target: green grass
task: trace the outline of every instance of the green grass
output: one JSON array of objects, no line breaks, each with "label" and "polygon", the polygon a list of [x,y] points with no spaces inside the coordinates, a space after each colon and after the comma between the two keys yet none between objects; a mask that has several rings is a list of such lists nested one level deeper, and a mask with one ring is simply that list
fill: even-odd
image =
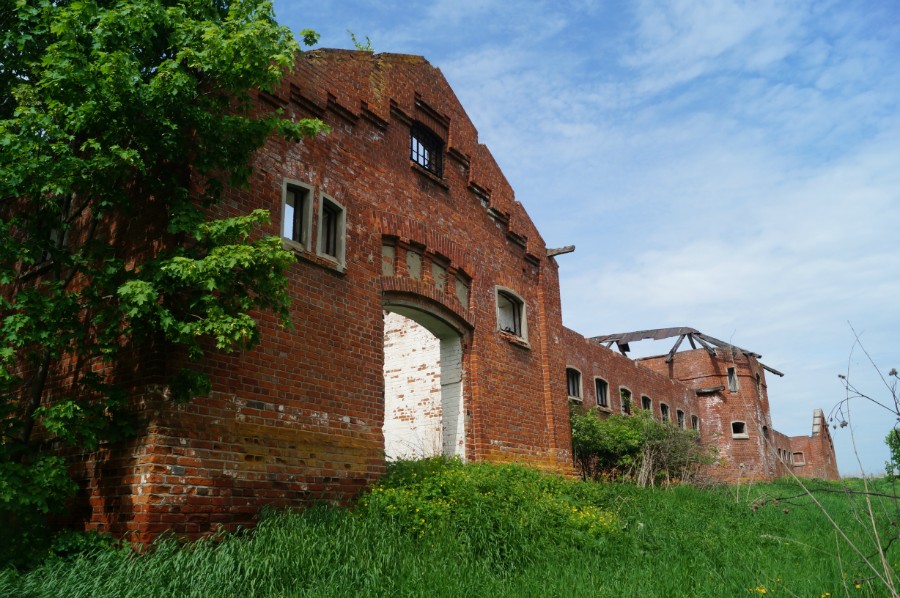
[{"label": "green grass", "polygon": [[[699,489],[685,486],[664,490],[566,480],[513,466],[430,461],[400,464],[353,511],[321,507],[297,513],[270,513],[253,532],[183,545],[170,538],[158,543],[151,553],[138,556],[124,551],[102,551],[68,560],[52,560],[27,573],[0,572],[0,596],[128,596],[436,596],[740,596],[770,594],[790,596],[880,596],[888,594],[807,497],[772,502],[772,498],[801,494],[796,484],[785,482],[726,488]],[[861,481],[841,485],[815,482],[816,495],[867,556],[875,551],[862,496],[821,491],[861,487]],[[897,508],[892,498],[871,499],[883,542],[897,535]],[[896,569],[900,547],[888,548],[890,564]],[[887,482],[878,481],[876,491],[891,492]]]}]

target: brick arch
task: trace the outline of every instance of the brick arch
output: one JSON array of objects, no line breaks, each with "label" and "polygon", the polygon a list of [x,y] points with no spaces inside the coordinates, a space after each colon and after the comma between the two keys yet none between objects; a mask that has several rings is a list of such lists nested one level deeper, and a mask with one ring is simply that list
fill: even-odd
[{"label": "brick arch", "polygon": [[460,329],[473,329],[475,321],[471,295],[475,275],[472,258],[444,233],[429,225],[392,214],[378,214],[376,218],[380,227],[382,242],[382,274],[379,284],[384,297],[403,297],[421,302],[422,307],[438,309],[450,319],[459,320]]}]

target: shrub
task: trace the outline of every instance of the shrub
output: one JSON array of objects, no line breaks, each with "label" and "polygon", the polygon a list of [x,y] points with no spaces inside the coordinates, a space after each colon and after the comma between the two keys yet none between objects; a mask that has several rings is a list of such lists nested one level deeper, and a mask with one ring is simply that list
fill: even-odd
[{"label": "shrub", "polygon": [[674,479],[685,481],[693,480],[703,466],[712,463],[714,456],[714,448],[700,444],[698,434],[692,430],[683,430],[668,422],[659,422],[646,410],[633,415],[612,415],[602,419],[595,410],[586,410],[580,407],[573,407],[570,415],[575,459],[584,479],[613,478],[633,481],[642,486],[653,485],[661,481],[670,482]]}]

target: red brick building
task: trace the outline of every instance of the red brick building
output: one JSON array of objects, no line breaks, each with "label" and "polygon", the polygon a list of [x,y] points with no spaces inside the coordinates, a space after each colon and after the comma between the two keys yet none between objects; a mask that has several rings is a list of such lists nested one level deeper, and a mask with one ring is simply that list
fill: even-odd
[{"label": "red brick building", "polygon": [[[694,426],[723,449],[723,477],[773,477],[780,466],[760,434],[778,439],[778,449],[805,455],[806,470],[825,477],[837,472],[812,464],[833,453],[825,426],[805,444],[773,432],[761,368],[753,355],[711,357],[703,350],[677,354],[675,360],[631,360],[562,326],[557,265],[541,237],[439,70],[421,57],[321,49],[304,54],[278,91],[259,95],[259,110],[281,110],[288,118],[320,118],[332,128],[328,135],[297,143],[271,138],[255,159],[250,189],[231,189],[218,209],[226,216],[267,208],[274,222],[264,233],[280,235],[297,260],[289,270],[292,329],[281,328],[272,316],[260,314],[261,342],[252,352],[211,357],[203,365],[213,382],[213,392],[184,406],[161,400],[165,388],[150,388],[146,394],[146,432],[126,447],[97,454],[84,463],[90,527],[148,540],[165,530],[191,534],[249,523],[262,505],[291,506],[319,500],[348,501],[384,472],[387,458],[448,454],[471,460],[517,461],[556,471],[572,472],[569,399],[597,405],[597,391],[606,393],[600,408],[611,413],[645,405],[679,425]],[[725,390],[732,362],[739,381],[738,391]],[[745,423],[745,439],[733,434],[735,420]]]},{"label": "red brick building", "polygon": [[250,189],[232,189],[218,209],[224,214],[239,214],[265,207],[274,217],[267,234],[281,235],[297,258],[289,273],[292,329],[282,329],[272,317],[261,315],[261,342],[253,351],[210,358],[203,365],[213,381],[213,393],[184,405],[149,399],[147,431],[125,454],[103,455],[88,463],[91,527],[135,534],[142,541],[166,529],[188,534],[248,523],[262,505],[295,505],[317,500],[348,501],[384,472],[386,447],[391,456],[457,455],[470,460],[518,461],[557,471],[570,471],[571,458],[557,266],[536,229],[439,70],[420,57],[332,50],[306,52],[278,92],[260,95],[260,110],[282,109],[289,118],[318,117],[332,127],[328,135],[294,144],[273,137],[257,155]]},{"label": "red brick building", "polygon": [[[792,473],[800,477],[839,478],[833,446],[821,409],[815,410],[812,436],[806,437],[788,437],[773,429],[766,382],[766,371],[781,376],[780,372],[761,363],[759,355],[688,328],[672,328],[611,335],[587,339],[567,329],[567,377],[588,380],[586,394],[573,397],[571,383],[569,397],[607,413],[624,412],[624,398],[630,397],[634,408],[650,409],[657,418],[699,431],[701,442],[716,446],[719,459],[706,471],[712,478],[722,481],[769,480]],[[625,357],[631,343],[647,339],[661,340],[666,338],[676,339],[669,354],[634,360]],[[686,338],[693,349],[678,352]],[[621,353],[612,351],[611,345],[616,345]]]}]

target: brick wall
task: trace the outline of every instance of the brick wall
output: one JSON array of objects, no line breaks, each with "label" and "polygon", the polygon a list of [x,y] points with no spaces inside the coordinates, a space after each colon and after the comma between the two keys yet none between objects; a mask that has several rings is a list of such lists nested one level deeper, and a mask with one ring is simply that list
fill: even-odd
[{"label": "brick wall", "polygon": [[[320,500],[348,502],[384,471],[384,309],[437,320],[457,333],[460,349],[464,456],[469,459],[516,460],[558,471],[571,471],[570,436],[568,423],[557,266],[537,231],[439,70],[420,57],[343,51],[313,51],[300,57],[297,70],[272,94],[260,94],[259,110],[282,109],[289,118],[319,117],[332,127],[331,134],[296,143],[271,138],[255,158],[250,188],[229,190],[215,215],[230,216],[265,207],[273,215],[267,234],[280,235],[286,184],[291,184],[308,199],[308,236],[288,245],[298,257],[288,273],[291,298],[291,328],[282,328],[271,314],[258,314],[262,339],[254,350],[233,354],[211,354],[201,366],[213,380],[213,393],[183,406],[161,401],[147,416],[147,431],[139,441],[91,458],[88,485],[90,525],[147,540],[165,529],[192,534],[250,524],[261,505],[292,506]],[[441,177],[410,160],[410,129],[414,123],[425,123],[444,143]],[[510,290],[523,302],[527,333],[511,334],[498,330],[497,287]],[[346,224],[338,240],[343,254],[335,259],[321,251],[325,205],[342,207]],[[120,473],[114,483],[98,472],[105,466]],[[167,367],[172,371],[180,362],[170,357]]]},{"label": "brick wall", "polygon": [[836,461],[836,457],[828,425],[824,415],[821,409],[816,409],[813,415],[811,436],[790,437],[790,441],[793,452],[792,469],[796,476],[806,478],[835,479],[839,477]]},{"label": "brick wall", "polygon": [[[662,418],[661,405],[668,405],[671,421],[677,421],[677,411],[685,412],[685,427],[690,427],[692,414],[700,417],[701,437],[706,427],[701,416],[697,399],[692,390],[685,385],[649,369],[623,355],[584,337],[566,327],[564,339],[567,351],[566,367],[576,369],[581,373],[583,405],[587,407],[597,406],[601,414],[622,413],[623,409],[620,389],[626,389],[631,392],[634,411],[642,407],[642,396],[650,399],[652,413],[658,418]],[[606,381],[609,391],[609,403],[608,407],[598,406],[596,379]]]},{"label": "brick wall", "polygon": [[[719,448],[719,463],[709,470],[715,478],[728,481],[773,479],[776,471],[776,461],[772,443],[774,431],[771,420],[764,370],[754,357],[740,353],[730,354],[720,349],[715,356],[703,349],[676,352],[673,360],[667,364],[665,357],[653,357],[639,360],[640,364],[684,383],[698,394],[700,411],[704,422],[704,435]],[[729,381],[729,369],[733,369],[736,383],[734,387]]]}]

